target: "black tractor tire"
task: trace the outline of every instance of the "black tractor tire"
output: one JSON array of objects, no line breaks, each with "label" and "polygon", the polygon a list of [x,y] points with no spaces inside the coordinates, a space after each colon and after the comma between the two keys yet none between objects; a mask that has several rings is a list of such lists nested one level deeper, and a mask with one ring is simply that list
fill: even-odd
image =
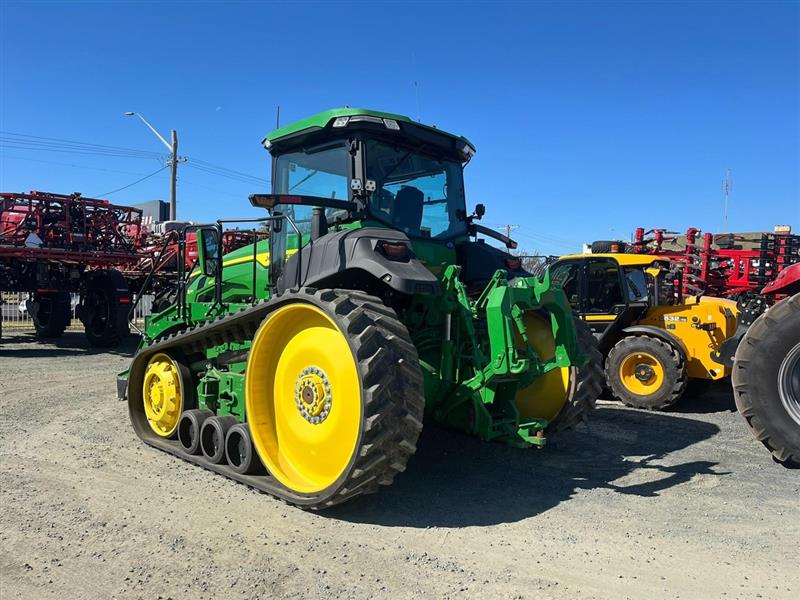
[{"label": "black tractor tire", "polygon": [[751,325],[739,344],[735,357],[732,375],[732,381],[736,406],[745,419],[753,434],[772,454],[774,460],[789,468],[800,468],[800,293],[778,303],[761,316]]},{"label": "black tractor tire", "polygon": [[575,319],[575,323],[579,349],[582,354],[587,355],[589,359],[586,365],[579,367],[572,367],[570,395],[567,402],[556,417],[549,422],[545,432],[549,435],[570,429],[579,424],[586,421],[590,412],[595,408],[596,401],[602,391],[604,380],[602,355],[598,348],[597,340],[582,320]]},{"label": "black tractor tire", "polygon": [[42,339],[49,339],[61,337],[71,320],[71,295],[67,292],[36,292],[26,305],[33,321],[37,338]]},{"label": "black tractor tire", "polygon": [[[683,355],[675,346],[655,337],[643,335],[625,337],[615,344],[607,356],[605,366],[607,384],[615,397],[627,406],[647,410],[662,410],[676,403],[682,396],[687,386],[688,379],[686,365]],[[646,395],[636,394],[625,385],[620,376],[620,368],[625,359],[637,353],[646,353],[656,358],[663,371],[663,382],[653,393]]]},{"label": "black tractor tire", "polygon": [[101,348],[108,348],[117,346],[130,333],[128,319],[128,312],[130,308],[130,296],[127,283],[120,272],[112,269],[105,271],[98,271],[91,274],[87,280],[79,309],[79,316],[84,325],[85,333],[91,346]]},{"label": "black tractor tire", "polygon": [[591,247],[591,253],[595,254],[606,253],[612,253],[612,247],[616,246],[617,248],[616,253],[623,253],[627,251],[627,245],[624,241],[602,240],[592,242]]}]

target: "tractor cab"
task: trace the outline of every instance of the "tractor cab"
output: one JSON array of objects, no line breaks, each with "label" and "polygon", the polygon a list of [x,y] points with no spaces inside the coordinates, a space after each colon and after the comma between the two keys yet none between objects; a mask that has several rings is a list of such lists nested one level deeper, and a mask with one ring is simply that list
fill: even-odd
[{"label": "tractor cab", "polygon": [[271,133],[262,141],[272,156],[272,194],[251,196],[251,204],[269,208],[273,216],[287,216],[287,226],[276,220],[271,233],[272,279],[280,291],[300,278],[297,265],[289,264],[297,250],[331,232],[363,229],[380,230],[383,238],[389,229],[397,232],[396,238],[381,246],[389,259],[412,255],[435,276],[447,265],[455,263],[469,265],[463,274],[484,284],[498,268],[507,269],[507,254],[482,243],[482,253],[492,258],[481,265],[481,273],[475,273],[477,261],[467,260],[465,246],[475,244],[468,237],[479,232],[509,244],[513,242],[472,222],[483,214],[481,208],[471,215],[467,211],[462,170],[476,151],[467,139],[413,121],[403,116],[362,109],[336,109],[324,112]]}]

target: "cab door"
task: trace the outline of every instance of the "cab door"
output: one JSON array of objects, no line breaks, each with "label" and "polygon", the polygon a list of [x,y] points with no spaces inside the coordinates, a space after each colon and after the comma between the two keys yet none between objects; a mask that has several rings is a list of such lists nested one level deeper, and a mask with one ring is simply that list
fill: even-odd
[{"label": "cab door", "polygon": [[583,290],[583,302],[579,314],[586,322],[588,327],[601,342],[606,338],[613,337],[615,332],[627,325],[627,315],[628,305],[623,274],[617,261],[610,258],[585,258],[582,270]]}]

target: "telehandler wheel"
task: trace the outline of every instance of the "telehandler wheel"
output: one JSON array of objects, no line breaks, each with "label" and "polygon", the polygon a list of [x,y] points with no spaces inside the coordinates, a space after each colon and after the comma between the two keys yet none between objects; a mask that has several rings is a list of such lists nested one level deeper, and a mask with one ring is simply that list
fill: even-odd
[{"label": "telehandler wheel", "polygon": [[[535,380],[531,384],[517,391],[515,402],[522,419],[543,418],[549,421],[546,433],[551,434],[568,429],[586,420],[588,413],[595,407],[595,402],[601,391],[603,381],[602,360],[595,338],[582,321],[575,319],[575,323],[580,353],[589,356],[589,362],[583,367],[566,367],[553,370]],[[551,359],[555,353],[555,342],[550,323],[534,312],[528,311],[523,318],[529,342],[538,355],[545,360]]]},{"label": "telehandler wheel", "polygon": [[677,402],[683,394],[687,384],[687,374],[685,362],[680,352],[670,344],[651,336],[642,335],[625,337],[612,348],[607,357],[605,366],[607,382],[615,397],[627,406],[651,410],[661,410]]},{"label": "telehandler wheel", "polygon": [[165,353],[157,353],[149,360],[144,374],[142,394],[144,410],[148,423],[153,432],[160,437],[167,438],[175,437],[182,414],[185,410],[194,408],[194,390],[191,384],[191,379],[187,367],[179,361]]},{"label": "telehandler wheel", "polygon": [[745,418],[755,437],[772,453],[774,460],[789,468],[800,468],[800,293],[778,303],[761,316],[749,327],[736,352],[732,376],[735,401],[739,411]]},{"label": "telehandler wheel", "polygon": [[69,292],[37,292],[27,303],[27,309],[32,317],[37,337],[41,339],[56,338],[61,337],[71,320],[71,298]]},{"label": "telehandler wheel", "polygon": [[376,491],[379,484],[389,485],[396,474],[404,470],[421,431],[424,402],[422,376],[416,352],[406,328],[380,299],[349,290],[307,290],[285,295],[291,300],[270,314],[257,330],[250,350],[246,374],[246,412],[253,445],[269,473],[293,494],[302,496],[297,502],[308,508],[323,508],[357,495]]}]

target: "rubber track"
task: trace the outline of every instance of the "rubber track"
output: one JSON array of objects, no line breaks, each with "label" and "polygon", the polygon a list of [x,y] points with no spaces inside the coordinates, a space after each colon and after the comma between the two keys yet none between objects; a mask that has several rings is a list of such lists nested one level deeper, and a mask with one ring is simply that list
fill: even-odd
[{"label": "rubber track", "polygon": [[[343,502],[357,495],[375,492],[380,485],[389,485],[398,473],[403,471],[409,458],[414,454],[421,429],[424,406],[423,382],[417,354],[406,329],[394,312],[375,297],[351,290],[319,290],[305,288],[298,291],[290,291],[259,304],[167,336],[142,349],[134,356],[129,373],[128,405],[133,427],[139,437],[149,445],[303,508],[321,509]],[[213,464],[200,455],[188,455],[177,440],[168,440],[155,435],[141,416],[141,384],[148,359],[157,352],[179,351],[186,355],[200,353],[209,348],[223,343],[252,339],[261,323],[272,312],[289,302],[305,301],[325,308],[334,314],[353,348],[362,382],[364,401],[364,422],[356,456],[345,474],[346,480],[329,493],[306,495],[288,490],[270,475],[244,475],[236,473],[226,465]]]},{"label": "rubber track", "polygon": [[735,403],[740,413],[745,419],[755,439],[763,444],[771,453],[776,461],[791,468],[800,468],[800,455],[789,448],[771,432],[770,424],[763,422],[765,415],[761,415],[753,406],[746,371],[749,367],[752,357],[758,350],[758,343],[769,335],[778,335],[782,321],[790,316],[793,311],[800,311],[800,293],[793,296],[785,299],[772,307],[752,324],[741,341],[737,351],[732,376]]},{"label": "rubber track", "polygon": [[674,367],[680,375],[671,390],[669,395],[657,406],[641,407],[628,402],[620,395],[614,394],[624,405],[642,410],[662,410],[678,402],[684,393],[688,384],[688,378],[686,373],[684,356],[675,347],[654,337],[647,335],[634,335],[622,339],[614,346],[606,359],[606,369],[607,385],[613,392],[613,387],[611,383],[609,364],[610,358],[612,353],[619,348],[624,348],[632,341],[644,338],[655,344],[660,346],[670,353]]},{"label": "rubber track", "polygon": [[603,359],[594,336],[582,320],[575,319],[576,332],[578,337],[579,351],[589,356],[589,361],[585,366],[572,369],[575,375],[575,383],[571,390],[570,397],[567,404],[556,417],[547,427],[546,434],[552,434],[567,430],[588,419],[588,415],[595,407],[596,401],[602,391],[604,380]]}]

